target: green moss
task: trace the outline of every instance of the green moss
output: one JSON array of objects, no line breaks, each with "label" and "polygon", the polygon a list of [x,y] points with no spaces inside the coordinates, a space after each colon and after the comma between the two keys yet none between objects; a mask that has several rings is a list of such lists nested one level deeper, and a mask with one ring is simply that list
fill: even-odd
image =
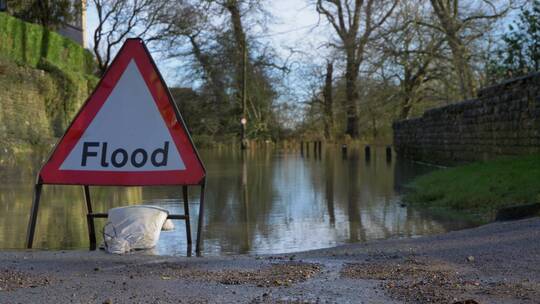
[{"label": "green moss", "polygon": [[22,147],[31,147],[51,142],[54,138],[62,135],[69,123],[98,81],[93,74],[96,65],[91,53],[75,42],[56,33],[49,31],[38,25],[25,22],[4,13],[0,13],[0,143],[3,147],[13,151]]},{"label": "green moss", "polygon": [[0,57],[0,144],[3,149],[12,150],[29,145],[36,145],[45,143],[51,139],[52,135],[49,119],[46,112],[46,107],[43,96],[43,92],[38,84],[52,82],[52,80],[46,73],[27,67],[17,65]]},{"label": "green moss", "polygon": [[409,186],[410,190],[404,199],[408,203],[433,209],[448,210],[478,214],[491,215],[501,208],[540,202],[540,155],[516,157],[506,157],[490,161],[474,163],[462,166],[439,170],[417,178]]},{"label": "green moss", "polygon": [[0,13],[0,55],[20,63],[37,68],[43,58],[65,71],[84,74],[92,74],[95,69],[95,65],[92,54],[77,43],[54,32],[50,32],[39,25],[28,23],[4,13]]},{"label": "green moss", "polygon": [[64,71],[44,59],[39,65],[40,70],[17,64],[0,56],[0,143],[2,147],[11,150],[25,145],[31,147],[51,142],[56,137],[61,136],[76,113],[97,82],[97,77]]},{"label": "green moss", "polygon": [[44,59],[38,64],[38,68],[47,72],[50,76],[52,81],[40,83],[40,87],[43,94],[47,113],[50,120],[54,136],[57,137],[61,136],[89,93],[97,82],[97,78],[90,76],[86,76],[61,69],[61,68]]}]

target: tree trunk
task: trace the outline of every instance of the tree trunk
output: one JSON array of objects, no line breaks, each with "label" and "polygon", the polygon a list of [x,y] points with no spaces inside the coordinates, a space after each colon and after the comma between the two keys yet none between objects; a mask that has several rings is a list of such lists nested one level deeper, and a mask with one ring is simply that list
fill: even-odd
[{"label": "tree trunk", "polygon": [[412,99],[406,92],[406,94],[402,101],[401,106],[399,117],[399,120],[404,120],[409,118],[410,113],[412,106]]},{"label": "tree trunk", "polygon": [[474,98],[476,91],[475,81],[471,66],[468,61],[468,52],[466,48],[458,38],[453,36],[449,36],[448,39],[449,44],[452,54],[452,61],[458,77],[460,86],[461,97],[465,99]]},{"label": "tree trunk", "polygon": [[469,56],[468,51],[461,38],[459,32],[460,26],[460,22],[458,18],[458,10],[459,2],[454,0],[453,4],[449,1],[446,3],[441,0],[430,0],[432,6],[436,15],[440,22],[442,27],[442,31],[445,35],[451,50],[452,56],[452,61],[458,77],[460,88],[461,97],[465,99],[474,97],[475,93],[475,81],[472,69],[469,62]]},{"label": "tree trunk", "polygon": [[405,67],[404,72],[404,78],[402,82],[403,97],[401,102],[400,109],[399,119],[402,120],[409,118],[410,112],[412,105],[414,93],[414,88],[416,84],[412,76],[411,75],[411,71],[409,67]]},{"label": "tree trunk", "polygon": [[358,71],[359,67],[354,56],[355,55],[348,54],[347,57],[345,79],[346,77],[346,113],[347,117],[346,128],[346,134],[355,139],[359,137],[358,122],[358,109],[357,105],[358,95],[357,87]]},{"label": "tree trunk", "polygon": [[215,99],[218,105],[222,105],[227,103],[228,98],[225,89],[225,85],[218,71],[212,65],[210,57],[202,51],[199,43],[194,36],[188,36],[189,39],[192,46],[194,56],[199,63],[203,69],[204,74],[208,77],[212,90]]},{"label": "tree trunk", "polygon": [[375,115],[373,114],[371,115],[372,119],[372,134],[374,142],[376,140],[378,136],[377,123],[377,119]]},{"label": "tree trunk", "polygon": [[334,125],[333,116],[333,63],[328,61],[327,66],[324,90],[323,94],[324,98],[324,127],[325,137],[328,141],[332,139]]},{"label": "tree trunk", "polygon": [[237,45],[236,52],[236,68],[235,75],[236,81],[237,97],[240,105],[242,100],[242,95],[244,83],[244,68],[243,64],[244,58],[244,49],[247,54],[247,47],[246,36],[243,28],[240,10],[239,5],[237,0],[227,0],[225,7],[230,13],[234,36],[236,45]]}]

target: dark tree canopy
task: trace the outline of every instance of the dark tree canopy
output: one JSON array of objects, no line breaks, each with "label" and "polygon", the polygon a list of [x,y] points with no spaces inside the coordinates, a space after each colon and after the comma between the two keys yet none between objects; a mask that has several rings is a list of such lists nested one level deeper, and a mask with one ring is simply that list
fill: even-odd
[{"label": "dark tree canopy", "polygon": [[497,60],[492,63],[492,73],[498,78],[523,75],[532,71],[538,71],[540,68],[540,1],[535,0],[529,6],[522,8],[521,12],[518,19],[509,25],[509,32],[503,35],[503,45],[497,52]]},{"label": "dark tree canopy", "polygon": [[8,0],[7,3],[9,12],[15,16],[29,22],[41,24],[43,26],[51,30],[55,30],[74,20],[81,8],[81,3],[76,1],[66,0]]}]

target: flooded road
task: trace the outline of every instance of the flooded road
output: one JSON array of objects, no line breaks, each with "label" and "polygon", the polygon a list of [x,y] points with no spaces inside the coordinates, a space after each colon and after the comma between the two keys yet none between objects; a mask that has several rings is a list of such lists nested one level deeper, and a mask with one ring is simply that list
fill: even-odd
[{"label": "flooded road", "polygon": [[[321,158],[306,154],[301,156],[299,151],[286,151],[274,149],[252,149],[244,153],[228,149],[216,149],[199,151],[207,169],[207,195],[203,229],[203,254],[215,255],[258,253],[281,253],[308,250],[376,239],[425,235],[444,232],[471,226],[470,223],[451,221],[440,216],[434,218],[425,212],[407,207],[400,202],[402,186],[418,175],[429,171],[433,168],[401,160],[386,161],[384,147],[372,148],[371,158],[366,160],[363,147],[349,150],[347,157],[343,157],[339,147],[324,147]],[[34,244],[34,248],[59,249],[87,248],[88,239],[82,186],[45,186],[43,191]],[[3,159],[0,163],[0,249],[18,249],[24,247],[25,238],[35,176],[45,156],[42,152],[13,159]],[[159,205],[179,214],[184,212],[180,203],[181,187],[90,187],[95,212],[106,212],[109,208],[143,203]],[[158,247],[152,250],[157,254],[186,255],[185,231],[183,221],[175,221],[176,229],[171,232],[162,232]],[[195,236],[197,226],[199,190],[194,186],[189,193],[192,231]],[[98,243],[105,220],[97,219]]]}]

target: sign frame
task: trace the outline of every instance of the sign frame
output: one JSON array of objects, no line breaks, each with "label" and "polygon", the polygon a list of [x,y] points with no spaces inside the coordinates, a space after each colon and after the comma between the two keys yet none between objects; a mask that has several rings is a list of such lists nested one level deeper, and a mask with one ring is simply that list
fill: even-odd
[{"label": "sign frame", "polygon": [[[197,256],[201,256],[202,236],[202,227],[204,215],[204,205],[206,181],[206,170],[192,139],[190,133],[180,112],[164,79],[143,40],[139,38],[127,38],[117,55],[113,60],[92,92],[81,107],[64,134],[51,151],[46,161],[42,166],[38,173],[34,187],[31,211],[27,229],[26,248],[32,249],[40,201],[43,186],[47,184],[51,185],[82,186],[87,215],[87,220],[90,248],[90,250],[96,250],[96,239],[94,218],[107,218],[107,213],[94,213],[92,207],[90,190],[90,186],[122,186],[126,187],[139,186],[182,186],[182,197],[184,208],[184,214],[180,215],[174,214],[169,214],[167,219],[181,220],[185,220],[187,241],[187,254],[191,257],[192,249],[192,242],[189,209],[188,186],[199,186],[200,190],[198,222],[197,228],[196,251]],[[150,183],[152,184],[138,183],[133,181],[116,183],[109,180],[105,184],[97,182],[90,182],[86,183],[58,181],[48,182],[42,178],[42,173],[44,169],[49,163],[66,135],[70,130],[77,119],[102,85],[109,72],[118,62],[120,55],[128,51],[127,46],[135,43],[139,43],[157,77],[157,81],[161,84],[171,107],[177,124],[182,128],[189,143],[193,149],[196,159],[202,170],[202,177],[198,181],[166,183]],[[119,78],[116,81],[115,86],[117,85]],[[122,73],[128,68],[126,66]],[[152,96],[155,102],[156,97]],[[66,157],[70,154],[69,150]],[[114,90],[114,86],[110,91]]]}]

